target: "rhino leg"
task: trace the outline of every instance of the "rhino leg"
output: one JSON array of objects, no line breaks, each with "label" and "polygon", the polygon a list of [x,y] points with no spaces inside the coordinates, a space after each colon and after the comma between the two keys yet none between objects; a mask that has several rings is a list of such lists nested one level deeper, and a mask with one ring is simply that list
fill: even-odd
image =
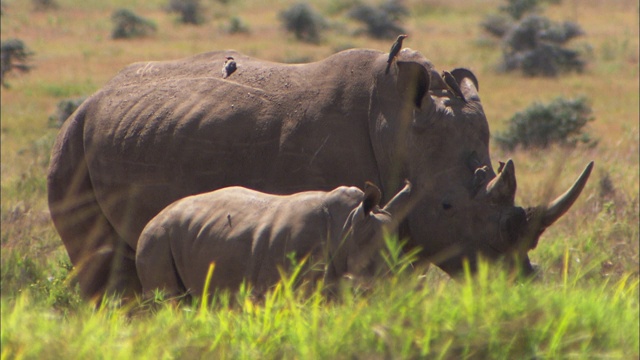
[{"label": "rhino leg", "polygon": [[136,255],[135,266],[142,285],[143,298],[151,298],[155,290],[163,291],[166,296],[171,297],[182,295],[187,291],[181,280],[175,262],[171,245],[171,238],[164,227],[160,224],[152,223],[149,228],[145,228],[140,238]]},{"label": "rhino leg", "polygon": [[118,235],[104,215],[96,198],[86,164],[82,133],[83,129],[83,111],[78,111],[67,120],[53,149],[47,181],[49,206],[52,219],[73,264],[83,297],[92,300],[98,300],[106,293],[116,293],[126,296],[140,290],[140,284],[136,274],[133,256],[124,256],[133,252]]}]

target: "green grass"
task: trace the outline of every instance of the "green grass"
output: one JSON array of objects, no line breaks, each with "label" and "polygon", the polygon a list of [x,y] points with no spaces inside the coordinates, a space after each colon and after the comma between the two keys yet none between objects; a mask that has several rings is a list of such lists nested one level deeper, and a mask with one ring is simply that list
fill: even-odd
[{"label": "green grass", "polygon": [[[589,97],[595,118],[585,130],[599,140],[596,148],[551,148],[541,151],[503,150],[492,144],[494,167],[498,160],[514,159],[518,178],[517,204],[538,205],[543,198],[563,192],[591,159],[596,165],[588,185],[572,209],[544,234],[530,256],[543,270],[540,279],[521,284],[495,266],[482,266],[477,276],[454,281],[438,270],[404,272],[401,254],[391,251],[388,257],[395,274],[373,285],[346,284],[341,301],[326,302],[317,291],[306,297],[285,284],[259,304],[251,303],[246,292],[234,297],[217,295],[208,307],[198,303],[177,307],[168,302],[119,308],[111,301],[97,309],[80,300],[77,287],[68,280],[73,269],[47,213],[45,181],[50,149],[58,131],[47,122],[60,99],[90,95],[127,64],[137,61],[175,59],[210,50],[231,48],[270,61],[323,58],[346,45],[387,51],[391,43],[349,34],[358,25],[336,14],[323,13],[340,30],[328,30],[319,45],[301,44],[283,30],[276,15],[296,1],[241,0],[225,6],[208,1],[209,20],[201,26],[184,26],[161,9],[168,1],[97,1],[59,0],[60,10],[32,13],[29,1],[9,0],[2,18],[2,38],[20,38],[35,54],[32,72],[6,77],[11,88],[1,90],[1,315],[2,359],[117,358],[357,358],[366,359],[401,358],[460,359],[599,358],[632,359],[640,357],[638,296],[640,199],[639,60],[637,1],[623,0],[613,3],[589,0],[547,6],[545,14],[559,21],[577,21],[587,32],[575,46],[588,43],[593,50],[585,74],[570,74],[553,80],[494,73],[501,47],[485,40],[478,23],[503,2],[497,0],[474,2],[461,0],[405,1],[413,11],[405,24],[410,36],[405,45],[422,52],[440,70],[463,66],[473,69],[480,82],[480,95],[493,133],[506,129],[507,119],[536,101],[544,103],[558,97]],[[159,32],[152,38],[126,41],[110,41],[112,11],[124,6],[157,23]],[[249,34],[228,35],[222,30],[230,16],[240,16],[252,30]],[[335,0],[321,0],[313,4],[321,12],[336,6]],[[600,183],[608,177],[614,191],[603,192]]]},{"label": "green grass", "polygon": [[2,332],[3,358],[233,358],[316,358],[320,359],[379,358],[479,358],[483,359],[544,358],[611,358],[630,359],[638,356],[638,280],[630,276],[585,286],[580,279],[568,274],[564,280],[552,285],[542,281],[519,283],[500,270],[484,264],[476,276],[468,276],[456,282],[442,278],[438,281],[405,274],[379,281],[365,295],[347,287],[340,301],[327,303],[318,290],[306,297],[285,285],[268,295],[262,304],[254,304],[244,292],[235,297],[223,296],[214,298],[211,308],[197,305],[177,307],[165,302],[153,310],[135,310],[106,305],[96,310],[82,304],[73,313],[63,314],[38,301],[27,291],[12,299],[2,298]]}]

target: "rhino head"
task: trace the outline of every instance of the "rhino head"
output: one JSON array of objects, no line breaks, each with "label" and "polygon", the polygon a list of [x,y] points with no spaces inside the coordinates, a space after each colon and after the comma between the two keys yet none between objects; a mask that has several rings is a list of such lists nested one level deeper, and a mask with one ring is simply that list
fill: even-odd
[{"label": "rhino head", "polygon": [[593,164],[589,164],[571,188],[551,203],[524,209],[514,204],[516,188],[515,166],[511,160],[501,165],[497,172],[492,168],[489,150],[490,131],[478,94],[479,83],[471,70],[455,69],[449,73],[455,83],[449,85],[423,56],[408,49],[403,49],[391,74],[378,73],[375,77],[370,104],[370,129],[377,161],[383,174],[390,175],[382,179],[383,189],[398,189],[397,179],[407,178],[413,185],[413,197],[412,208],[402,229],[412,245],[422,247],[421,258],[437,265],[449,274],[458,274],[466,260],[474,268],[479,255],[490,259],[507,258],[510,263],[519,264],[523,272],[528,274],[533,272],[527,253],[535,247],[542,232],[568,210],[577,198],[588,180]]}]

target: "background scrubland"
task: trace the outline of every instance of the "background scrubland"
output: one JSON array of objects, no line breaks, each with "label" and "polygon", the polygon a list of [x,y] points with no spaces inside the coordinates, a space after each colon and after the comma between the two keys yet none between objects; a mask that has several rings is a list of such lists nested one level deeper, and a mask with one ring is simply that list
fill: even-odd
[{"label": "background scrubland", "polygon": [[[542,275],[534,282],[520,282],[493,265],[482,266],[478,274],[453,281],[436,269],[405,271],[368,287],[347,285],[342,301],[327,303],[318,295],[303,296],[284,284],[261,304],[254,304],[244,295],[216,298],[213,305],[176,307],[161,303],[152,309],[120,308],[107,301],[98,310],[80,300],[76,289],[68,279],[71,264],[51,223],[46,204],[46,173],[50,150],[58,130],[48,119],[60,100],[90,95],[130,62],[175,59],[213,50],[232,49],[270,61],[292,62],[316,61],[345,48],[358,47],[388,51],[391,42],[353,34],[357,24],[335,11],[341,1],[319,0],[311,5],[330,22],[317,45],[300,42],[284,30],[277,15],[295,2],[286,0],[240,0],[232,2],[203,1],[205,22],[198,26],[182,24],[164,10],[168,0],[59,0],[56,10],[34,11],[29,0],[3,1],[2,40],[19,37],[33,53],[31,72],[6,76],[11,88],[2,89],[1,101],[2,359],[115,358],[393,358],[598,358],[637,359],[639,355],[639,237],[639,7],[637,1],[568,0],[543,6],[543,14],[554,20],[577,22],[586,33],[569,44],[583,50],[587,64],[584,73],[567,73],[555,78],[534,78],[495,71],[501,56],[500,43],[483,33],[479,23],[504,3],[497,0],[406,0],[410,15],[401,23],[410,35],[404,46],[419,50],[441,70],[463,66],[472,69],[480,81],[480,95],[493,134],[506,128],[508,119],[534,102],[548,102],[557,97],[588,97],[595,119],[585,128],[597,141],[597,145],[505,150],[492,143],[492,161],[515,159],[518,182],[517,204],[533,206],[566,190],[590,159],[595,161],[595,169],[579,200],[558,223],[545,232],[530,256],[542,268]],[[157,24],[156,34],[141,39],[111,40],[111,14],[118,8],[127,8]],[[228,34],[223,28],[236,15],[250,28],[250,33]]]}]

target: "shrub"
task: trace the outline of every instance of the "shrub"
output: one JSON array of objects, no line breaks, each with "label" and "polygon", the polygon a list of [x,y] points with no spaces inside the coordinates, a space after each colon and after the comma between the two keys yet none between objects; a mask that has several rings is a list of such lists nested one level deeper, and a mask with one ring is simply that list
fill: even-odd
[{"label": "shrub", "polygon": [[327,22],[320,14],[315,11],[306,3],[298,3],[280,13],[279,17],[284,24],[287,31],[293,32],[298,40],[313,43],[318,43],[320,40],[320,32],[327,27]]},{"label": "shrub", "polygon": [[500,8],[501,14],[490,15],[479,25],[492,36],[501,38],[503,45],[503,60],[499,67],[502,71],[510,71],[521,69],[526,76],[556,76],[561,72],[573,71],[582,72],[586,63],[579,51],[565,48],[566,43],[575,38],[584,34],[582,28],[577,24],[569,21],[561,22],[554,22],[543,16],[534,13],[538,11],[540,2],[556,3],[560,0],[508,0],[508,4]]},{"label": "shrub", "polygon": [[394,21],[399,21],[403,18],[409,15],[409,9],[403,4],[401,0],[388,0],[380,6],[380,10],[384,12],[388,17]]},{"label": "shrub", "polygon": [[32,0],[32,3],[35,11],[42,11],[56,9],[58,8],[58,3],[54,0]]},{"label": "shrub", "polygon": [[148,36],[156,31],[156,25],[152,22],[139,16],[127,9],[117,9],[112,15],[112,20],[114,23],[115,27],[112,33],[112,38],[115,39],[141,37]]},{"label": "shrub", "polygon": [[394,39],[400,34],[406,32],[396,21],[408,14],[408,10],[400,3],[396,1],[390,1],[377,8],[369,5],[358,5],[352,8],[349,12],[350,17],[363,23],[366,25],[366,31],[371,37],[382,39]]},{"label": "shrub", "polygon": [[539,0],[507,0],[507,5],[500,6],[500,11],[505,12],[514,19],[518,20],[522,18],[526,13],[530,13],[536,11],[538,7]]},{"label": "shrub", "polygon": [[597,144],[588,134],[583,132],[583,127],[589,122],[594,120],[591,109],[586,98],[569,99],[557,98],[547,104],[535,103],[525,110],[517,113],[509,120],[509,126],[506,131],[495,135],[495,139],[502,148],[511,150],[518,146],[525,148],[544,148],[555,143],[563,145],[573,146],[580,142],[591,145]]},{"label": "shrub", "polygon": [[204,23],[203,10],[200,0],[171,0],[167,9],[171,12],[176,12],[180,14],[180,19],[181,23],[198,25]]},{"label": "shrub", "polygon": [[581,57],[579,52],[575,50],[564,48],[564,44],[575,37],[584,34],[578,24],[569,22],[557,23],[552,21],[545,17],[536,15],[530,15],[520,21],[508,31],[504,37],[504,49],[502,69],[506,71],[521,69],[524,74],[531,76],[557,76],[560,71],[574,71],[582,72],[586,63]]},{"label": "shrub", "polygon": [[5,75],[15,69],[21,72],[27,72],[31,70],[32,66],[28,64],[28,63],[34,52],[29,51],[22,40],[18,39],[9,39],[0,43],[0,81],[2,86],[6,88],[10,87],[5,81]]},{"label": "shrub", "polygon": [[59,128],[66,120],[84,101],[87,97],[78,97],[80,98],[66,99],[62,100],[58,102],[56,112],[49,117],[49,126]]},{"label": "shrub", "polygon": [[229,19],[229,23],[226,28],[226,32],[230,34],[239,33],[249,33],[249,28],[239,17],[235,16]]},{"label": "shrub", "polygon": [[504,36],[509,30],[513,25],[512,19],[507,16],[500,14],[491,14],[486,17],[481,23],[481,27],[491,35],[500,38]]}]

